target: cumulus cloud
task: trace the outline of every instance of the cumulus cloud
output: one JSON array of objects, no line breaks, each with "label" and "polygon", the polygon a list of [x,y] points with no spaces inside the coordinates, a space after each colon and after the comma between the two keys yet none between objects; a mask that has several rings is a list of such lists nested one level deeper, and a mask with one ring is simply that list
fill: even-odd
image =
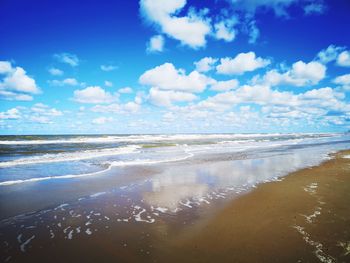
[{"label": "cumulus cloud", "polygon": [[19,106],[15,108],[10,109],[4,112],[0,112],[0,120],[15,120],[20,119],[24,121],[29,122],[44,124],[49,124],[53,123],[53,119],[59,116],[63,116],[63,112],[47,105],[42,103],[37,103],[32,106],[33,107],[27,108],[28,107]]},{"label": "cumulus cloud", "polygon": [[156,35],[152,37],[151,38],[148,44],[147,45],[147,51],[151,53],[154,52],[162,52],[164,48],[164,43],[165,41],[163,36],[161,35]]},{"label": "cumulus cloud", "polygon": [[6,61],[0,61],[0,74],[7,74],[13,71],[13,69],[11,63],[12,62]]},{"label": "cumulus cloud", "polygon": [[146,19],[157,26],[161,32],[174,39],[178,40],[183,44],[195,48],[206,46],[206,36],[212,31],[209,23],[204,17],[203,12],[196,13],[192,8],[185,16],[176,16],[186,5],[186,0],[170,0],[165,2],[161,0],[140,0],[140,8],[142,13]]},{"label": "cumulus cloud", "polygon": [[350,91],[350,74],[344,74],[346,75],[342,75],[337,77],[333,80],[333,84],[334,83],[341,86],[342,89],[346,91]]},{"label": "cumulus cloud", "polygon": [[246,12],[249,15],[254,16],[258,12],[263,12],[267,10],[272,10],[276,16],[281,17],[289,17],[288,9],[293,5],[298,5],[303,8],[306,15],[314,13],[321,13],[325,10],[325,6],[322,1],[318,0],[308,0],[306,1],[294,0],[239,0],[230,0],[234,9]]},{"label": "cumulus cloud", "polygon": [[6,76],[1,84],[1,87],[4,87],[14,91],[30,93],[36,94],[39,93],[39,89],[36,84],[34,79],[26,75],[26,73],[24,69],[19,67],[16,67],[11,73]]},{"label": "cumulus cloud", "polygon": [[100,87],[98,86],[91,86],[84,89],[74,91],[74,95],[73,100],[80,103],[91,103],[95,104],[104,103],[110,103],[117,100],[118,99],[118,95],[116,94],[112,94],[106,91]]},{"label": "cumulus cloud", "polygon": [[249,21],[247,26],[248,28],[248,37],[249,35],[248,43],[252,44],[256,43],[256,42],[260,35],[260,31],[256,25],[256,21],[254,20],[250,21]]},{"label": "cumulus cloud", "polygon": [[326,72],[326,66],[318,62],[314,61],[307,63],[302,61],[298,61],[293,64],[291,69],[284,73],[280,73],[276,70],[272,70],[267,72],[264,77],[264,83],[272,86],[281,85],[291,85],[299,87],[309,85],[314,85],[318,84],[321,80],[325,78]]},{"label": "cumulus cloud", "polygon": [[211,86],[210,90],[222,92],[223,91],[227,91],[238,88],[239,84],[239,81],[235,79],[230,79],[232,80],[222,81],[218,81],[211,85]]},{"label": "cumulus cloud", "polygon": [[130,101],[123,104],[114,103],[107,105],[96,105],[90,109],[94,112],[105,113],[136,113],[140,110],[141,106],[142,100],[140,100],[138,96],[136,96],[134,101]]},{"label": "cumulus cloud", "polygon": [[207,86],[213,82],[213,80],[202,74],[196,71],[193,71],[187,75],[183,69],[176,69],[173,64],[169,63],[165,63],[161,65],[147,71],[140,76],[139,80],[140,84],[153,87],[157,87],[158,89],[179,91],[194,92],[202,92]]},{"label": "cumulus cloud", "polygon": [[101,65],[100,68],[102,71],[107,71],[105,72],[113,71],[117,69],[118,69],[118,67],[113,65]]},{"label": "cumulus cloud", "polygon": [[114,121],[113,120],[113,118],[109,117],[98,117],[100,118],[96,118],[92,120],[93,125],[94,124],[98,124],[99,125],[104,124],[110,122]]},{"label": "cumulus cloud", "polygon": [[90,109],[92,110],[90,111],[101,113],[120,113],[121,111],[121,106],[119,104],[115,103],[107,105],[96,105]]},{"label": "cumulus cloud", "polygon": [[119,89],[118,92],[124,94],[128,94],[133,92],[132,88],[130,87],[126,87]]},{"label": "cumulus cloud", "polygon": [[207,72],[213,69],[214,67],[214,66],[218,60],[218,59],[210,57],[205,57],[200,60],[196,62],[194,62],[195,67],[198,72]]},{"label": "cumulus cloud", "polygon": [[350,74],[344,74],[346,75],[342,75],[335,78],[333,82],[336,84],[343,85],[350,85]]},{"label": "cumulus cloud", "polygon": [[11,108],[13,109],[6,110],[8,111],[0,112],[0,120],[2,119],[6,119],[11,120],[20,119],[21,117],[20,111],[16,108]]},{"label": "cumulus cloud", "polygon": [[172,106],[174,102],[189,102],[194,100],[198,97],[191,93],[187,92],[168,90],[161,90],[157,88],[151,88],[149,92],[149,99],[152,104],[159,106],[163,106],[168,107]]},{"label": "cumulus cloud", "polygon": [[51,68],[48,70],[51,75],[56,76],[60,76],[64,74],[65,73],[61,70],[57,68]]},{"label": "cumulus cloud", "polygon": [[237,17],[231,17],[233,18],[225,19],[215,24],[214,25],[214,35],[216,39],[221,39],[227,42],[230,42],[234,40],[237,32],[236,33],[236,29],[234,27],[238,22],[236,18]]},{"label": "cumulus cloud", "polygon": [[304,93],[299,95],[299,99],[300,98],[304,100],[315,100],[328,101],[328,102],[332,100],[343,99],[345,94],[334,91],[332,88],[328,87],[324,87],[326,88],[315,89],[307,91]]},{"label": "cumulus cloud", "polygon": [[20,67],[13,67],[9,61],[0,61],[0,96],[8,100],[32,100],[31,94],[36,94],[40,93],[40,89],[33,78],[29,77],[24,69]]},{"label": "cumulus cloud", "polygon": [[54,54],[54,58],[58,61],[62,63],[68,64],[69,65],[73,67],[75,67],[79,65],[80,61],[77,55],[69,53],[57,53],[59,54]]},{"label": "cumulus cloud", "polygon": [[42,116],[60,116],[64,114],[60,111],[54,108],[50,108],[48,105],[41,103],[37,103],[33,105],[30,110],[31,110],[31,113],[38,114],[39,114]]},{"label": "cumulus cloud", "polygon": [[0,88],[0,98],[8,100],[25,101],[29,101],[33,100],[33,97],[31,95],[25,94],[21,94],[5,90],[1,90]]},{"label": "cumulus cloud", "polygon": [[79,82],[74,78],[65,78],[67,79],[59,80],[50,80],[48,81],[50,85],[55,86],[75,86],[79,85]]},{"label": "cumulus cloud", "polygon": [[123,110],[127,112],[130,112],[135,113],[139,111],[140,109],[140,104],[136,102],[130,101],[132,102],[128,102],[122,105]]},{"label": "cumulus cloud", "polygon": [[[185,107],[188,112],[196,112],[200,111],[208,112],[206,111],[222,112],[230,110],[233,106],[250,103],[258,105],[263,107],[261,113],[265,114],[272,111],[275,112],[273,117],[286,117],[289,115],[296,115],[297,111],[303,117],[302,113],[312,118],[316,116],[325,115],[328,111],[333,110],[340,111],[349,110],[347,104],[342,101],[344,98],[344,94],[336,91],[329,87],[310,90],[304,93],[296,94],[290,92],[274,90],[270,87],[265,85],[245,85],[237,89],[217,94],[197,103],[197,104]],[[280,109],[283,108],[283,115],[278,112],[276,114],[276,109]],[[181,111],[178,107],[177,111]]]},{"label": "cumulus cloud", "polygon": [[340,52],[344,50],[344,47],[334,46],[336,45],[331,45],[324,49],[322,50],[318,53],[317,58],[320,62],[325,64],[331,62],[331,61],[335,61],[340,53]]},{"label": "cumulus cloud", "polygon": [[[248,35],[248,43],[255,44],[260,35],[260,31],[256,24],[258,23],[256,14],[260,12],[272,11],[278,18],[288,18],[291,12],[289,12],[292,6],[298,7],[303,11],[305,15],[322,14],[327,8],[323,0],[226,0],[231,5],[230,8],[224,8],[215,13],[210,13],[208,8],[204,8],[198,11],[192,6],[187,6],[187,0],[167,0],[166,3],[161,0],[140,0],[140,11],[148,24],[153,25],[156,30],[166,36],[178,40],[184,45],[194,48],[205,47],[207,38],[208,37],[229,42],[234,40],[239,30]],[[147,50],[162,51],[163,41],[155,39],[152,37]],[[160,47],[152,49],[152,46]],[[153,39],[156,42],[152,43]]]},{"label": "cumulus cloud", "polygon": [[318,14],[322,14],[326,10],[326,6],[321,2],[312,2],[304,6],[304,11],[305,15]]},{"label": "cumulus cloud", "polygon": [[348,51],[344,51],[340,53],[337,59],[337,65],[345,67],[350,67],[350,52]]},{"label": "cumulus cloud", "polygon": [[110,81],[105,81],[104,84],[106,87],[113,87],[113,83]]},{"label": "cumulus cloud", "polygon": [[270,64],[270,60],[261,58],[262,57],[256,57],[255,53],[251,51],[252,52],[238,54],[236,57],[232,58],[227,57],[225,58],[221,58],[220,60],[220,64],[216,67],[217,73],[221,74],[230,75],[240,75],[246,72],[253,71],[257,69],[265,67],[269,64]]},{"label": "cumulus cloud", "polygon": [[54,122],[47,117],[45,116],[32,116],[28,118],[30,119],[29,120],[36,123],[45,124],[51,124]]}]

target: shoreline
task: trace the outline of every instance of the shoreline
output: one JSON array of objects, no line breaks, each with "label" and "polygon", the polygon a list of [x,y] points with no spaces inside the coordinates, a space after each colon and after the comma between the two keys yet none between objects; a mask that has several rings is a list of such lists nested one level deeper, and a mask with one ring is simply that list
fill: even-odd
[{"label": "shoreline", "polygon": [[[102,259],[106,262],[118,261],[125,262],[141,261],[146,262],[212,262],[216,260],[223,262],[271,262],[271,258],[275,258],[277,262],[334,262],[333,258],[350,259],[347,250],[350,245],[350,213],[347,207],[350,196],[350,160],[341,156],[350,154],[349,150],[332,154],[334,158],[324,161],[320,165],[302,169],[288,174],[281,180],[258,184],[255,188],[227,200],[220,198],[210,200],[210,204],[204,202],[200,205],[189,203],[183,203],[185,209],[173,213],[161,207],[152,209],[152,213],[142,207],[143,203],[134,203],[138,198],[146,202],[159,199],[160,195],[154,195],[151,191],[140,197],[137,189],[130,195],[130,190],[126,189],[112,195],[105,194],[97,195],[70,206],[61,205],[45,214],[40,215],[23,223],[24,227],[14,230],[9,227],[0,232],[3,237],[12,237],[14,245],[9,262],[24,262],[42,259],[51,260],[53,254],[58,262],[71,262],[84,259],[85,263]],[[334,230],[338,237],[328,241],[328,234],[318,230],[319,225]],[[122,212],[114,210],[114,206],[123,207],[131,206],[131,210]],[[329,187],[338,189],[337,196],[329,196]],[[186,191],[199,191],[186,181],[187,186]],[[164,188],[168,192],[182,190],[181,188]],[[340,185],[331,179],[341,180],[348,183]],[[36,221],[43,226],[31,229]],[[155,172],[153,167],[143,175]],[[344,207],[335,213],[331,209]],[[339,218],[332,218],[332,214],[340,214]],[[338,227],[332,226],[332,220],[336,221]],[[1,246],[1,251],[11,251]],[[59,251],[69,251],[63,256]],[[188,210],[185,206],[194,206]],[[340,202],[339,198],[345,199]]]}]

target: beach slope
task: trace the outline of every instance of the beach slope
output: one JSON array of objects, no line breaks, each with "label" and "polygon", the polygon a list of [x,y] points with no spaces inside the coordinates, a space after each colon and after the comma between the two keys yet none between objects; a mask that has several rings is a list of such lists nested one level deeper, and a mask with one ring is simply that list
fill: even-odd
[{"label": "beach slope", "polygon": [[318,166],[301,170],[286,176],[283,181],[267,183],[260,186],[255,190],[233,201],[211,221],[200,229],[195,229],[171,242],[170,254],[164,254],[162,258],[176,262],[332,262],[350,262],[350,211],[349,207],[350,195],[350,159],[345,157],[349,157],[350,151],[344,151],[334,155],[332,159]]}]

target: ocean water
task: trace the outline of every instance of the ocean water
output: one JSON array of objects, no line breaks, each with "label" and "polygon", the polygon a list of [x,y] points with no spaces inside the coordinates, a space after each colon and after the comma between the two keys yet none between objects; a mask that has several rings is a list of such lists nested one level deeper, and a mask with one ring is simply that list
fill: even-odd
[{"label": "ocean water", "polygon": [[308,152],[308,158],[304,158],[296,168],[301,168],[316,164],[324,159],[329,152],[349,148],[350,134],[315,134],[309,133],[307,134],[186,134],[164,135],[64,135],[56,136],[52,135],[42,136],[0,136],[0,187],[9,185],[48,180],[67,179],[102,174],[116,167],[120,167],[159,164],[186,160],[191,158],[197,160],[209,155],[224,155],[230,154],[230,158],[234,161],[236,153],[237,158],[242,159],[242,154],[249,154],[253,158],[258,159],[267,155],[270,156],[293,151],[303,153]]}]

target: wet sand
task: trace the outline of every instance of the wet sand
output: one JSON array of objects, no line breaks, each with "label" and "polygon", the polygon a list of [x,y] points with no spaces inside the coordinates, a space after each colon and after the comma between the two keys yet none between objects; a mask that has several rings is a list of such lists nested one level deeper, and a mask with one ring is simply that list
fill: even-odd
[{"label": "wet sand", "polygon": [[[220,195],[200,205],[185,204],[184,209],[177,211],[159,211],[153,208],[147,210],[143,208],[147,199],[158,198],[150,191],[140,198],[138,190],[122,189],[112,193],[85,199],[68,206],[60,206],[45,212],[18,219],[16,223],[9,222],[1,227],[1,260],[11,262],[350,262],[350,211],[349,207],[350,195],[350,159],[341,157],[350,153],[347,151],[336,154],[334,158],[315,167],[301,170],[288,175],[281,181],[271,182],[258,185],[256,189],[242,195],[234,195],[229,198],[221,198]],[[138,204],[133,200],[142,200]]]},{"label": "wet sand", "polygon": [[324,163],[319,166],[302,170],[288,175],[282,182],[272,182],[261,185],[254,191],[235,200],[209,222],[200,228],[189,231],[170,241],[171,250],[163,255],[161,262],[165,260],[173,262],[309,262],[350,262],[350,159],[341,157],[350,153],[346,151],[335,155],[336,158]]}]

